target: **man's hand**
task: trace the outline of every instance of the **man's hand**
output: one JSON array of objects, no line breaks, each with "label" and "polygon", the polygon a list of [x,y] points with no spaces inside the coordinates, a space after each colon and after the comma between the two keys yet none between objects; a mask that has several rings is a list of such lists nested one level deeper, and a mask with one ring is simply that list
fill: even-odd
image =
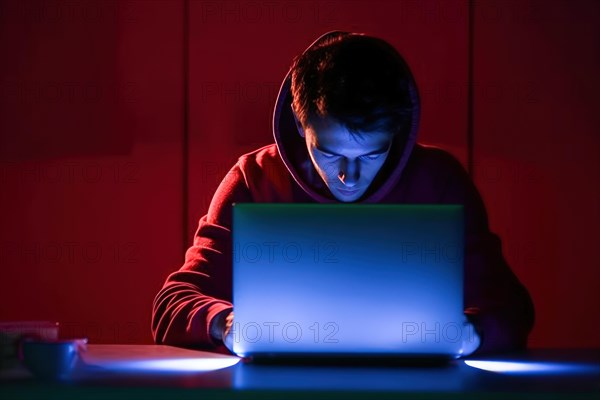
[{"label": "man's hand", "polygon": [[224,341],[225,336],[228,335],[231,330],[233,321],[233,310],[226,310],[216,315],[213,319],[210,326],[210,334],[212,338],[216,341]]},{"label": "man's hand", "polygon": [[232,331],[234,315],[233,311],[226,316],[225,321],[225,325],[222,336],[222,340],[225,346],[233,353],[233,331]]},{"label": "man's hand", "polygon": [[463,322],[462,337],[463,342],[462,351],[462,357],[468,356],[474,352],[478,349],[481,343],[481,339],[475,328],[473,324],[467,321]]}]

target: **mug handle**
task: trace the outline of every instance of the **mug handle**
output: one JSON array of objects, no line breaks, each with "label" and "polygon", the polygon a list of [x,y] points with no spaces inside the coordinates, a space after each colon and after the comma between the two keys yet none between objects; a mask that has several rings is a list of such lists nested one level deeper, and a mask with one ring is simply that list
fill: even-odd
[{"label": "mug handle", "polygon": [[20,362],[24,362],[23,345],[24,342],[29,341],[42,340],[42,337],[40,335],[31,333],[32,334],[25,334],[19,337],[17,340],[15,345],[18,358]]}]

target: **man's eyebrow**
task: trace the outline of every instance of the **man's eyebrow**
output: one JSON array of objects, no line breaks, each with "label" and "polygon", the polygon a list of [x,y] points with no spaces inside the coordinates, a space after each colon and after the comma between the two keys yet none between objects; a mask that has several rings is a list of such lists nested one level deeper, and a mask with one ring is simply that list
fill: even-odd
[{"label": "man's eyebrow", "polygon": [[[365,154],[362,155],[364,156],[379,154],[382,154],[388,151],[388,146],[384,146],[384,147],[375,150]],[[342,155],[328,149],[319,145],[315,146],[319,151],[333,155],[339,156],[343,156]]]}]

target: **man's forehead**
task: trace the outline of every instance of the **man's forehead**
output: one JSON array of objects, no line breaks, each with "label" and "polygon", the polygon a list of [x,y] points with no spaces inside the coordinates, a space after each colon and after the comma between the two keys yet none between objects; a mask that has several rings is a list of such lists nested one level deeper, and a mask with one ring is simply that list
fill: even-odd
[{"label": "man's forehead", "polygon": [[310,124],[307,130],[311,132],[314,136],[314,140],[319,144],[325,146],[362,147],[370,149],[375,149],[387,145],[391,141],[392,137],[388,132],[381,131],[365,132],[359,132],[359,134],[354,134],[341,124],[330,118],[319,118],[310,120]]}]

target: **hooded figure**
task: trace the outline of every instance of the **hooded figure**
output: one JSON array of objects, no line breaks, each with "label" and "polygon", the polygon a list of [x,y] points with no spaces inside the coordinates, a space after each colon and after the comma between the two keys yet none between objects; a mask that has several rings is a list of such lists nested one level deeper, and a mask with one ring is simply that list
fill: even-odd
[{"label": "hooded figure", "polygon": [[152,333],[156,343],[187,347],[207,348],[227,353],[221,338],[232,315],[232,266],[231,203],[253,202],[276,203],[282,202],[315,203],[355,202],[360,203],[463,204],[465,212],[465,271],[464,294],[465,314],[479,334],[481,341],[478,353],[525,349],[534,318],[534,308],[528,292],[511,270],[503,257],[500,238],[489,230],[486,210],[480,195],[461,163],[443,149],[416,143],[420,103],[417,88],[409,68],[396,50],[383,40],[362,34],[333,31],[320,37],[295,59],[280,88],[273,114],[274,143],[241,156],[225,177],[214,194],[207,213],[200,220],[192,245],[186,253],[185,262],[181,269],[169,275],[153,304]]}]

